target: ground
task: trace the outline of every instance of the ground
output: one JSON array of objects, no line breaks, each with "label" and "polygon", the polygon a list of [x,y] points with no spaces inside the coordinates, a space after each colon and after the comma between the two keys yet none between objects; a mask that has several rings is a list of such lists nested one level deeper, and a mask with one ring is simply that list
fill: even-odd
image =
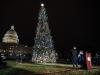
[{"label": "ground", "polygon": [[100,67],[95,67],[91,70],[84,70],[77,68],[73,68],[72,65],[64,64],[53,64],[55,63],[51,64],[50,63],[46,64],[40,64],[26,63],[17,63],[14,61],[7,61],[7,63],[8,67],[0,70],[0,75],[100,75]]}]

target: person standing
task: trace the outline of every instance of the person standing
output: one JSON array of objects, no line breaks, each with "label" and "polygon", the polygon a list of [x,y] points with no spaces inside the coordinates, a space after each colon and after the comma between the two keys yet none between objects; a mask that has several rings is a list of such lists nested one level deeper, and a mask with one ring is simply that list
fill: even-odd
[{"label": "person standing", "polygon": [[78,55],[78,63],[82,69],[84,66],[84,54],[82,50],[81,49]]},{"label": "person standing", "polygon": [[1,51],[0,53],[0,69],[3,68],[7,67],[6,66],[6,62],[4,62],[2,57],[1,56]]},{"label": "person standing", "polygon": [[77,47],[75,46],[73,46],[72,53],[72,61],[73,67],[78,67],[78,58]]},{"label": "person standing", "polygon": [[96,65],[99,65],[99,54],[97,52],[95,55],[96,63]]}]

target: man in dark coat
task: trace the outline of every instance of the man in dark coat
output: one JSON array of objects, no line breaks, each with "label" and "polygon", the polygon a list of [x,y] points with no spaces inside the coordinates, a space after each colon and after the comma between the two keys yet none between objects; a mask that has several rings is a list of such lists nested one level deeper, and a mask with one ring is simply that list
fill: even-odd
[{"label": "man in dark coat", "polygon": [[73,67],[78,67],[78,55],[76,46],[74,46],[72,50],[72,59]]}]

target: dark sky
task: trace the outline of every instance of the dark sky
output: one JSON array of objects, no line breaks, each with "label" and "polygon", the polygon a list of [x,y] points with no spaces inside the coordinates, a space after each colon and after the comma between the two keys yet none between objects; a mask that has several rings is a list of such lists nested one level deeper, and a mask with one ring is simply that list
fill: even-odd
[{"label": "dark sky", "polygon": [[[71,48],[72,48],[73,45],[77,45],[80,49],[96,49],[100,48],[99,45],[99,35],[100,35],[98,31],[98,27],[97,26],[99,22],[97,22],[97,10],[99,10],[99,8],[96,8],[95,3],[94,1],[90,0],[45,0],[43,1],[47,10],[48,15],[49,19],[49,26],[51,30],[51,34],[52,34],[55,46],[55,48],[64,52],[65,51]],[[3,36],[6,31],[9,30],[11,24],[13,24],[15,25],[15,29],[19,35],[20,43],[24,44],[28,44],[29,46],[33,46],[34,44],[35,31],[36,29],[37,23],[38,13],[40,6],[41,0],[4,0],[0,1],[0,43],[1,41]]]}]

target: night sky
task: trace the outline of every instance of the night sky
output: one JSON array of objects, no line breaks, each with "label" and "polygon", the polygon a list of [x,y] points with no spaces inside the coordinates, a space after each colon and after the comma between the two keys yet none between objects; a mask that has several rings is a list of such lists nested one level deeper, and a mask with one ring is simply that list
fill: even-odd
[{"label": "night sky", "polygon": [[85,0],[43,0],[45,1],[37,0],[3,0],[1,1],[0,2],[0,43],[1,41],[3,36],[6,31],[9,30],[11,25],[13,24],[15,25],[15,29],[19,35],[20,43],[23,44],[31,46],[35,45],[34,44],[34,39],[36,30],[38,14],[40,7],[40,3],[43,2],[44,2],[47,12],[49,20],[49,25],[51,32],[51,34],[53,37],[54,42],[56,50],[59,51],[63,51],[61,52],[65,53],[70,49],[71,49],[73,45],[79,46],[77,47],[81,49],[86,49],[86,50],[90,49],[96,51],[94,50],[99,50],[99,36],[100,34],[99,34],[97,25],[100,25],[100,23],[96,21],[98,16],[97,10],[99,10],[99,8],[96,8],[95,3],[94,1],[90,0],[89,1]]}]

